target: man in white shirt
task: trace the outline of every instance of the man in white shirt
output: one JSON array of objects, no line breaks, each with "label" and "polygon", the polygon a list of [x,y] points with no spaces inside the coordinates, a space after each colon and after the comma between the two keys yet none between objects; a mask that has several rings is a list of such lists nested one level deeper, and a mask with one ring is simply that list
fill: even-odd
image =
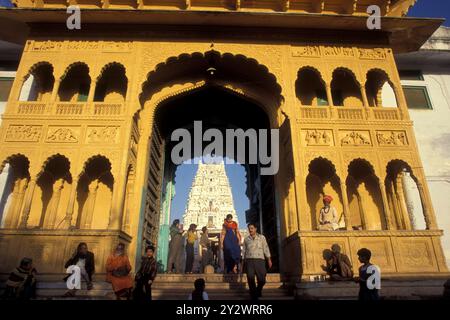
[{"label": "man in white shirt", "polygon": [[331,231],[336,230],[339,228],[338,219],[339,221],[338,216],[336,208],[331,206],[331,203],[333,199],[331,196],[327,195],[326,194],[323,198],[323,202],[324,206],[321,209],[319,215],[319,230],[326,231]]},{"label": "man in white shirt", "polygon": [[[270,251],[266,239],[263,235],[257,233],[257,227],[251,223],[248,225],[249,235],[244,239],[243,250],[244,265],[247,275],[247,280],[252,300],[258,300],[262,295],[262,290],[265,284],[267,271],[266,264],[266,260],[267,262],[269,270],[272,266]],[[255,280],[255,275],[257,279],[257,286]]]}]

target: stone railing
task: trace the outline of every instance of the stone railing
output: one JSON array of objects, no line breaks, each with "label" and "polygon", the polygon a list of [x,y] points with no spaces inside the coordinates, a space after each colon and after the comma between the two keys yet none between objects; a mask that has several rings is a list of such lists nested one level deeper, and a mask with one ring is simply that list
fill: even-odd
[{"label": "stone railing", "polygon": [[27,101],[19,101],[11,103],[11,107],[7,113],[9,114],[32,115],[51,115],[72,116],[76,115],[91,116],[118,116],[124,113],[124,103],[87,102],[53,102]]},{"label": "stone railing", "polygon": [[93,114],[96,115],[117,115],[121,114],[123,104],[119,103],[106,103],[100,102],[102,103],[94,103]]},{"label": "stone railing", "polygon": [[28,114],[37,115],[44,114],[46,110],[46,103],[38,102],[19,102],[17,109],[17,113],[22,114]]},{"label": "stone railing", "polygon": [[388,120],[401,120],[402,118],[398,108],[385,108],[363,107],[334,107],[312,106],[301,106],[299,119],[327,119],[350,120],[380,120],[384,121]]},{"label": "stone railing", "polygon": [[399,120],[400,118],[399,112],[398,112],[397,108],[374,108],[373,110],[374,118],[378,120]]},{"label": "stone railing", "polygon": [[61,102],[56,104],[56,114],[61,115],[81,115],[83,112],[85,108],[85,104],[83,103],[75,103],[69,102],[63,103]]}]

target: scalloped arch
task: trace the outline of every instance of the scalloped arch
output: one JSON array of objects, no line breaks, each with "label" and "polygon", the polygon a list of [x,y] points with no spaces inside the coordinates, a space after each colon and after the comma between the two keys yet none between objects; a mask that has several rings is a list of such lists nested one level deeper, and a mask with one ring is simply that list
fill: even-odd
[{"label": "scalloped arch", "polygon": [[[142,109],[145,103],[145,102],[151,98],[152,94],[146,93],[146,89],[154,78],[158,78],[162,69],[178,63],[185,63],[188,61],[203,60],[203,62],[210,62],[216,60],[220,61],[233,60],[237,63],[241,62],[256,68],[261,74],[265,75],[274,88],[277,96],[282,101],[282,87],[278,82],[274,74],[272,74],[266,66],[259,63],[256,59],[240,54],[224,53],[214,50],[210,50],[203,53],[201,52],[185,53],[167,58],[165,62],[157,64],[155,68],[148,73],[147,72],[146,80],[142,83],[139,98]],[[161,81],[162,85],[176,79],[178,75],[173,78],[168,78]]]}]

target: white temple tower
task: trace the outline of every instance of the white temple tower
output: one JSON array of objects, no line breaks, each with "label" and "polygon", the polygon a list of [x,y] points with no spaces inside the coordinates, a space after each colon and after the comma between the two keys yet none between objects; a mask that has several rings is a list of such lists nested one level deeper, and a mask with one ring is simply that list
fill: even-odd
[{"label": "white temple tower", "polygon": [[198,169],[192,185],[190,191],[185,212],[183,216],[183,223],[186,230],[193,222],[199,230],[206,225],[209,229],[216,230],[221,229],[226,215],[233,214],[233,220],[239,223],[237,215],[235,211],[230,184],[226,173],[223,161],[217,163],[205,163],[199,162]]}]

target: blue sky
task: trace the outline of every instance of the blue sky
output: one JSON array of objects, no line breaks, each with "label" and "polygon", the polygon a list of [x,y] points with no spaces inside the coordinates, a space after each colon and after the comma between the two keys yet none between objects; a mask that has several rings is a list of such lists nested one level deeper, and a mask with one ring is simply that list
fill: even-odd
[{"label": "blue sky", "polygon": [[444,25],[450,27],[450,0],[418,0],[413,8],[409,11],[408,15],[412,17],[429,17],[443,18],[447,19]]}]

